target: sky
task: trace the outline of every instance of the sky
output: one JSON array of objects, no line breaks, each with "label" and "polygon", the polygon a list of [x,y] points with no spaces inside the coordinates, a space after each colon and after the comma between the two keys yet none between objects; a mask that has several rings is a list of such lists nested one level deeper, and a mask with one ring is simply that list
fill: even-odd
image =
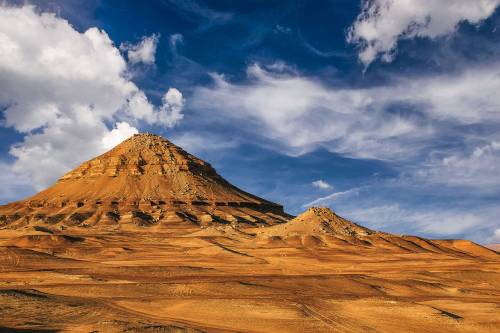
[{"label": "sky", "polygon": [[0,1],[0,205],[24,198],[52,184],[64,173],[138,132],[156,132],[212,164],[224,178],[245,190],[284,205],[286,211],[296,215],[312,206],[328,206],[340,215],[371,228],[401,234],[411,234],[433,238],[465,238],[482,243],[500,242],[500,0],[372,0],[258,1],[172,0],[130,1],[90,0],[4,1]]}]

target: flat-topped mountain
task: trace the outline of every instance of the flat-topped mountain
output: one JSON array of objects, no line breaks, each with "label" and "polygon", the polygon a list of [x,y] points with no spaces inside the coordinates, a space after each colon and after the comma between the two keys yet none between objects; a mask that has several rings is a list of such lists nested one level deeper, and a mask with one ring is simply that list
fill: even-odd
[{"label": "flat-topped mountain", "polygon": [[223,224],[242,222],[248,225],[270,225],[286,221],[291,217],[284,213],[282,206],[263,199],[237,188],[221,177],[210,164],[190,154],[162,137],[151,134],[136,134],[102,155],[88,161],[61,177],[54,185],[27,199],[0,207],[1,225],[14,228],[38,224],[60,225],[70,227],[99,227],[150,226],[183,222],[196,225]]},{"label": "flat-topped mountain", "polygon": [[240,190],[221,177],[210,164],[186,152],[162,137],[147,133],[134,135],[106,153],[82,164],[62,177],[54,186],[34,196],[30,200],[48,203],[64,199],[70,202],[86,200],[90,197],[103,201],[107,200],[130,203],[152,201],[180,202],[193,204],[242,205],[264,205],[279,208],[275,204]]}]

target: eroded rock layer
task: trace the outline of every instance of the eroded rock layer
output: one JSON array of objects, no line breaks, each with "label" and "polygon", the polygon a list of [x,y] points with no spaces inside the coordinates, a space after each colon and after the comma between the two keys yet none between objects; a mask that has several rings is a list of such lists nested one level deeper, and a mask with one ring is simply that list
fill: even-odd
[{"label": "eroded rock layer", "polygon": [[80,227],[125,228],[161,226],[165,227],[241,223],[245,225],[271,225],[287,221],[291,217],[284,213],[281,206],[243,191],[229,183],[219,175],[211,165],[183,150],[160,136],[149,134],[139,134],[130,138],[106,153],[82,164],[62,177],[52,186],[28,199],[0,207],[0,227],[19,228],[42,224],[70,227]]}]

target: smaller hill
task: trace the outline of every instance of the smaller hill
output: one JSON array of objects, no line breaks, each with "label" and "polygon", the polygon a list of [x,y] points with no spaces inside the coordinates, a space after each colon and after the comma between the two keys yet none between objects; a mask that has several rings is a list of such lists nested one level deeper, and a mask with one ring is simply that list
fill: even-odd
[{"label": "smaller hill", "polygon": [[356,237],[367,236],[375,233],[375,231],[368,229],[341,217],[328,208],[316,207],[312,207],[300,215],[286,223],[277,225],[260,230],[257,234],[262,234],[266,236],[272,236],[289,237],[297,235],[310,235],[319,236],[323,235]]},{"label": "smaller hill", "polygon": [[279,247],[287,246],[306,247],[326,247],[357,252],[364,250],[383,251],[407,253],[432,253],[457,257],[467,257],[498,258],[498,254],[492,250],[467,240],[432,240],[414,236],[404,235],[398,235],[372,230],[340,217],[328,208],[312,207],[302,214],[286,223],[263,228],[257,228],[253,230],[260,242],[266,246]]}]

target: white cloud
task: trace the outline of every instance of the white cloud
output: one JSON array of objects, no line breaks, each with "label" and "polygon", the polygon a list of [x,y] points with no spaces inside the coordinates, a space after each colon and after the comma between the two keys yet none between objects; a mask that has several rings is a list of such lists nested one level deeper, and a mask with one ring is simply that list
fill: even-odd
[{"label": "white cloud", "polygon": [[499,228],[495,230],[494,231],[492,237],[488,240],[492,243],[500,243],[500,228]]},{"label": "white cloud", "polygon": [[500,118],[500,100],[496,97],[500,82],[500,63],[484,63],[483,67],[477,68],[467,68],[459,73],[433,76],[428,78],[416,78],[398,82],[398,87],[387,90],[386,93],[400,94],[400,97],[391,97],[395,100],[407,101],[416,104],[421,104],[421,109],[432,115],[434,119],[452,119],[464,123],[473,123],[489,121],[499,122]]},{"label": "white cloud", "polygon": [[154,34],[150,36],[144,36],[139,43],[135,44],[124,43],[120,45],[120,49],[127,52],[127,57],[129,62],[133,64],[142,63],[148,65],[152,65],[155,61],[156,51],[159,40],[159,34]]},{"label": "white cloud", "polygon": [[450,236],[464,233],[470,229],[480,225],[486,227],[485,218],[476,212],[467,213],[454,211],[448,211],[444,209],[439,209],[425,210],[416,208],[412,209],[405,209],[396,204],[376,206],[354,210],[348,214],[350,218],[356,221],[361,221],[375,227],[385,229],[389,226],[393,230],[404,225],[404,229],[416,231],[420,233],[425,233],[442,236]]},{"label": "white cloud", "polygon": [[114,129],[109,132],[105,134],[101,141],[103,145],[104,149],[109,150],[128,138],[139,132],[135,127],[130,126],[127,122],[119,122]]},{"label": "white cloud", "polygon": [[[212,87],[198,87],[192,97],[192,105],[200,110],[212,111],[211,117],[219,115],[227,119],[243,119],[247,128],[253,127],[253,132],[285,144],[291,153],[303,153],[322,145],[331,150],[348,155],[381,158],[391,158],[403,152],[404,136],[413,136],[418,126],[411,121],[400,116],[382,113],[382,107],[386,105],[387,100],[377,98],[380,93],[375,89],[331,89],[312,79],[293,74],[268,72],[257,65],[253,65],[248,68],[250,83],[239,85],[228,83],[222,75],[212,75],[216,84]],[[426,135],[427,129],[420,129],[419,136]]]},{"label": "white cloud", "polygon": [[181,92],[175,88],[170,88],[164,96],[162,100],[163,102],[158,118],[158,121],[170,127],[178,123],[183,117],[182,111],[184,107],[185,101]]},{"label": "white cloud", "polygon": [[179,33],[174,34],[170,35],[169,40],[171,47],[176,53],[177,50],[177,45],[183,43],[184,39],[183,35]]},{"label": "white cloud", "polygon": [[[465,136],[462,129],[483,126],[500,128],[500,100],[496,97],[500,87],[500,63],[492,63],[480,68],[469,68],[461,72],[426,77],[396,78],[384,85],[367,88],[345,87],[328,87],[310,77],[302,76],[298,73],[266,70],[257,65],[248,67],[248,82],[241,84],[230,83],[223,75],[213,74],[214,85],[210,87],[197,87],[191,97],[191,105],[205,115],[205,121],[229,122],[246,130],[253,141],[259,141],[270,146],[278,147],[280,151],[293,155],[303,154],[318,148],[322,148],[341,155],[356,158],[372,158],[388,161],[405,174],[393,180],[406,187],[430,189],[435,186],[460,188],[478,194],[497,192],[500,185],[495,174],[500,167],[500,151],[498,147],[498,137],[469,131]],[[319,198],[305,205],[328,204],[355,192],[350,190]],[[407,114],[399,109],[410,110]],[[452,149],[447,143],[453,143]]]},{"label": "white cloud", "polygon": [[[204,111],[211,111],[211,117],[221,117],[244,121],[247,128],[264,137],[284,144],[292,154],[300,154],[319,147],[348,156],[392,160],[408,159],[418,154],[420,149],[432,144],[432,140],[439,136],[439,127],[451,122],[464,124],[500,122],[500,101],[496,96],[500,88],[500,64],[493,63],[483,68],[471,68],[460,73],[394,80],[387,85],[368,88],[327,87],[316,80],[293,73],[270,72],[255,64],[248,68],[249,83],[243,84],[231,84],[222,75],[214,74],[214,86],[196,88],[192,97],[192,105]],[[417,116],[413,113],[387,112],[390,107],[394,109],[409,108],[424,116]]]},{"label": "white cloud", "polygon": [[278,24],[277,24],[274,29],[273,31],[276,33],[288,34],[292,32],[292,29],[286,26],[285,26]]},{"label": "white cloud", "polygon": [[470,187],[481,189],[486,191],[492,189],[497,190],[500,186],[500,179],[498,175],[500,164],[500,142],[496,141],[492,141],[491,143],[477,147],[470,153],[460,152],[456,152],[439,159],[428,161],[425,168],[416,171],[414,175],[415,180],[428,183]]},{"label": "white cloud", "polygon": [[[105,145],[102,140],[125,130],[124,121],[134,124],[141,121],[164,126],[172,126],[182,118],[183,99],[179,91],[171,89],[166,93],[163,106],[155,107],[149,102],[144,94],[129,78],[127,64],[118,50],[105,32],[96,28],[91,28],[80,34],[67,21],[49,13],[39,13],[33,6],[11,7],[0,5],[0,105],[4,107],[5,125],[25,134],[24,141],[11,147],[10,153],[17,158],[13,165],[13,170],[31,176],[34,186],[41,188],[49,184],[61,175],[84,160],[103,152]],[[111,135],[106,123],[122,122]]]},{"label": "white cloud", "polygon": [[[468,192],[457,199],[462,192],[452,189],[453,193],[450,198],[450,189],[427,187],[417,189],[418,194],[410,184],[402,184],[391,179],[379,179],[367,182],[362,186],[324,196],[305,204],[303,208],[314,206],[327,206],[335,210],[339,215],[376,230],[417,235],[436,238],[466,238],[481,242],[487,242],[491,239],[493,231],[499,227],[497,216],[500,212],[498,205],[473,196]],[[431,192],[433,197],[444,196],[442,201],[412,200],[416,198],[428,197]],[[403,198],[404,204],[398,203]]]},{"label": "white cloud", "polygon": [[162,104],[160,107],[156,107],[151,104],[144,93],[140,91],[132,95],[128,101],[127,110],[135,119],[141,119],[152,125],[156,124],[171,127],[175,126],[183,117],[182,111],[184,107],[185,100],[183,97],[181,92],[175,88],[169,88],[162,98]]},{"label": "white cloud", "polygon": [[349,196],[358,194],[360,189],[361,188],[353,188],[345,191],[335,192],[326,196],[321,197],[303,205],[303,207],[309,207],[317,205],[327,205],[331,204],[336,200],[340,198],[345,198]]},{"label": "white cloud", "polygon": [[333,187],[328,183],[320,179],[320,180],[313,181],[311,184],[315,187],[321,189],[329,189]]},{"label": "white cloud", "polygon": [[388,62],[392,60],[397,46],[398,40],[419,37],[435,38],[453,33],[460,22],[466,21],[472,24],[477,24],[492,15],[499,4],[500,0],[401,0],[365,0],[361,13],[351,27],[348,34],[348,41],[357,44],[360,48],[359,59],[367,66],[379,57]]}]

